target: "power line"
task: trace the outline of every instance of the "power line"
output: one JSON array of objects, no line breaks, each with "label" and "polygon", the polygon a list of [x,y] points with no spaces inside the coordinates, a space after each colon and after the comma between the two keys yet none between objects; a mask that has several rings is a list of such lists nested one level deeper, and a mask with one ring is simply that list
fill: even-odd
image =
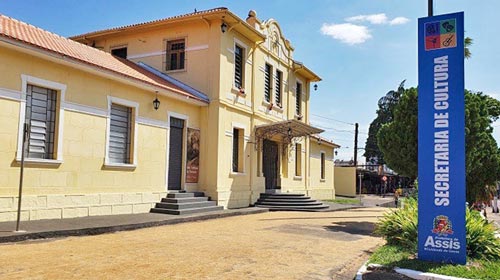
[{"label": "power line", "polygon": [[335,119],[319,115],[315,114],[311,114],[311,115],[325,119],[337,122],[346,124],[354,126],[356,124],[348,122]]},{"label": "power line", "polygon": [[319,125],[314,125],[317,126],[319,128],[327,130],[331,130],[341,133],[349,133],[354,134],[354,131],[346,130],[342,130],[330,127],[326,127]]}]

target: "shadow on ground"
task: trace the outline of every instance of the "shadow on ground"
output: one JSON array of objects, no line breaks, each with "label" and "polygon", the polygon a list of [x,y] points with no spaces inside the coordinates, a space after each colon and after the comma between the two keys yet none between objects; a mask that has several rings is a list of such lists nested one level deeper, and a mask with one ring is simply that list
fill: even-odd
[{"label": "shadow on ground", "polygon": [[372,216],[344,216],[340,217],[336,216],[324,217],[304,217],[284,218],[278,218],[264,219],[260,219],[260,221],[282,220],[305,220],[324,219],[330,219],[328,220],[335,219],[341,219],[360,218],[375,218],[378,216],[374,215],[370,215]]},{"label": "shadow on ground", "polygon": [[375,228],[375,223],[369,222],[336,222],[332,224],[334,225],[324,227],[326,230],[334,232],[342,232],[350,234],[361,235],[371,236],[374,235],[373,232]]}]

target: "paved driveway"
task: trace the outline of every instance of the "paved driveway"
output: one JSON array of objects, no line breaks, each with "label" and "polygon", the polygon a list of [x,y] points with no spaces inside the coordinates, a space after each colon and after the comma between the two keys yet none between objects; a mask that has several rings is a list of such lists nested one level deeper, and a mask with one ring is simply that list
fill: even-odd
[{"label": "paved driveway", "polygon": [[345,211],[315,213],[293,212],[274,212],[165,226],[110,234],[0,245],[0,279],[352,279],[355,271],[367,257],[366,251],[384,243],[381,239],[371,235],[374,224],[386,209],[376,208],[362,208]]}]

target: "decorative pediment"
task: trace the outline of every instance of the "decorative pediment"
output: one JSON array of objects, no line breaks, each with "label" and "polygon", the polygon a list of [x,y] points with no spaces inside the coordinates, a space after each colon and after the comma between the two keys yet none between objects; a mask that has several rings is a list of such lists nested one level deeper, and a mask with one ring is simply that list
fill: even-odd
[{"label": "decorative pediment", "polygon": [[263,34],[267,35],[266,38],[265,46],[270,52],[279,57],[283,59],[291,58],[291,54],[293,50],[293,48],[288,40],[284,37],[280,27],[278,23],[274,19],[270,19],[264,22],[263,22],[261,26]]}]

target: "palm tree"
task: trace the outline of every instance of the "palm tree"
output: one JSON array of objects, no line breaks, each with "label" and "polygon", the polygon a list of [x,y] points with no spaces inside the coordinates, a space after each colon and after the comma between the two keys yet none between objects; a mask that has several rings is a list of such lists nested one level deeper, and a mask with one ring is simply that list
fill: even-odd
[{"label": "palm tree", "polygon": [[465,51],[464,55],[466,59],[469,59],[471,56],[472,55],[469,48],[470,48],[470,47],[473,43],[473,39],[469,37],[467,37],[466,36],[464,44],[465,46],[464,52]]}]

